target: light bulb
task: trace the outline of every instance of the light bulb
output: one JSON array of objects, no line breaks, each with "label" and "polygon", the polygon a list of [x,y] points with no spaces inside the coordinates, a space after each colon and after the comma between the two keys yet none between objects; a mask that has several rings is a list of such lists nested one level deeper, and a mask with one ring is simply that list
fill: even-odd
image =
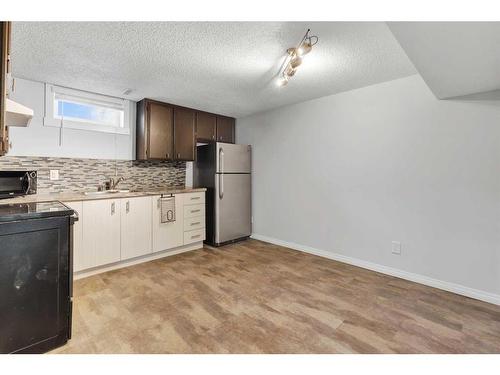
[{"label": "light bulb", "polygon": [[294,69],[296,69],[302,62],[302,58],[300,56],[296,56],[290,60],[290,66]]},{"label": "light bulb", "polygon": [[312,45],[310,41],[300,44],[302,45],[298,48],[297,53],[299,56],[303,56],[310,52],[312,49]]},{"label": "light bulb", "polygon": [[285,72],[286,76],[291,77],[296,73],[296,68],[295,70],[292,66],[288,66],[288,67]]},{"label": "light bulb", "polygon": [[284,86],[288,84],[288,77],[284,76],[280,77],[277,81],[277,85],[281,87]]}]

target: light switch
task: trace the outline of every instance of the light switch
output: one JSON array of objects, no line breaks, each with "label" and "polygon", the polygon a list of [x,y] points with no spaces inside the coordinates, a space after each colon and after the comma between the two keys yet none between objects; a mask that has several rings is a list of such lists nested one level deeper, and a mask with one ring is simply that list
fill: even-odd
[{"label": "light switch", "polygon": [[401,242],[396,241],[392,241],[392,253],[398,255],[402,254],[401,253]]}]

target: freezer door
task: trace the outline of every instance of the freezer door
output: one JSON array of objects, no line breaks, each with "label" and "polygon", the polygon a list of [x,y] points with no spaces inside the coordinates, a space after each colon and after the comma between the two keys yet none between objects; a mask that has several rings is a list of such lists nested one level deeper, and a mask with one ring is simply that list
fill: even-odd
[{"label": "freezer door", "polygon": [[251,174],[215,174],[215,242],[219,244],[224,242],[233,240],[251,235]]},{"label": "freezer door", "polygon": [[216,173],[251,173],[251,145],[242,145],[223,143],[218,142],[216,145]]}]

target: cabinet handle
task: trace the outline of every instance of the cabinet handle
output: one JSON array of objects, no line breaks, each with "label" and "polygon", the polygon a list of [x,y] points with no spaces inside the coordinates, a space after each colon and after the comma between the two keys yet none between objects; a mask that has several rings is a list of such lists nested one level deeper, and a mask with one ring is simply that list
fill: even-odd
[{"label": "cabinet handle", "polygon": [[177,155],[177,158],[181,158],[179,157],[181,156],[179,152]]},{"label": "cabinet handle", "polygon": [[198,225],[202,222],[194,222],[189,225],[193,226]]},{"label": "cabinet handle", "polygon": [[190,200],[198,200],[201,198],[198,196],[196,197],[191,197]]},{"label": "cabinet handle", "polygon": [[111,205],[111,215],[114,215],[115,213],[115,203],[114,201]]},{"label": "cabinet handle", "polygon": [[200,234],[196,235],[191,236],[191,239],[197,238],[201,236]]},{"label": "cabinet handle", "polygon": [[200,212],[200,209],[195,209],[197,210],[191,210],[191,214],[192,213]]},{"label": "cabinet handle", "polygon": [[168,152],[166,155],[167,160],[168,159],[170,158],[170,154]]},{"label": "cabinet handle", "polygon": [[130,203],[128,200],[126,203],[126,213],[129,213],[130,209]]},{"label": "cabinet handle", "polygon": [[159,210],[160,206],[160,198],[158,198],[157,203],[157,207]]}]

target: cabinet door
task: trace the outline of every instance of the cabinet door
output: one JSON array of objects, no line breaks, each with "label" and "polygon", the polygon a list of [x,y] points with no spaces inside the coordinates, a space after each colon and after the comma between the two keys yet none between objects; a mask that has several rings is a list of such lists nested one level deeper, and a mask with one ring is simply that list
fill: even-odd
[{"label": "cabinet door", "polygon": [[73,271],[77,272],[85,269],[85,257],[83,245],[83,230],[82,230],[84,218],[83,215],[83,202],[64,202],[64,204],[76,211],[79,220],[75,222],[73,226]]},{"label": "cabinet door", "polygon": [[196,136],[197,140],[208,141],[215,141],[216,137],[216,115],[204,112],[197,112],[196,123]]},{"label": "cabinet door", "polygon": [[174,139],[175,159],[189,161],[194,161],[196,144],[195,139],[195,112],[196,111],[184,108],[174,108]]},{"label": "cabinet door", "polygon": [[156,196],[152,197],[153,213],[153,252],[157,252],[177,247],[183,245],[183,194],[177,194],[175,197],[175,204],[176,218],[175,222],[161,223],[161,212],[159,200],[160,196]]},{"label": "cabinet door", "polygon": [[151,244],[151,222],[152,218],[151,205],[151,197],[137,197],[135,198],[126,198],[121,200],[121,259],[123,260],[132,258],[151,253],[152,249]]},{"label": "cabinet door", "polygon": [[10,53],[10,29],[11,25],[10,22],[0,22],[0,156],[1,156],[8,152],[9,145],[8,134],[8,129],[5,124],[5,114],[7,90],[7,74],[10,69],[9,55]]},{"label": "cabinet door", "polygon": [[234,143],[235,141],[235,119],[233,118],[222,116],[217,116],[217,142]]},{"label": "cabinet door", "polygon": [[146,106],[146,110],[148,129],[148,144],[146,152],[148,159],[165,159],[169,160],[173,159],[173,109],[171,106],[152,102],[147,102]]},{"label": "cabinet door", "polygon": [[82,255],[79,262],[81,269],[85,269],[120,261],[120,200],[107,200],[83,201],[83,214],[85,218],[82,225],[83,235],[83,244]]}]

